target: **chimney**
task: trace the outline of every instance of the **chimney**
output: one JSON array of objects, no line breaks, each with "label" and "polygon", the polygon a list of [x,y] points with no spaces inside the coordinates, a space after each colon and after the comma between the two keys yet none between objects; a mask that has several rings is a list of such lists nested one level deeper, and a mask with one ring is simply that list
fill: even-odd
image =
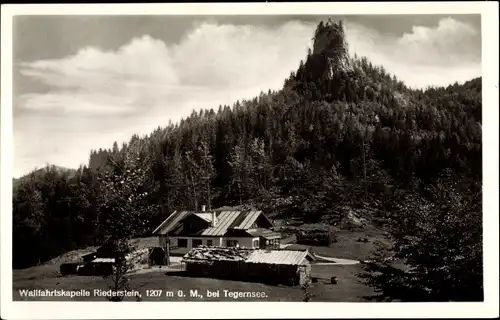
[{"label": "chimney", "polygon": [[202,205],[201,207],[201,211],[204,212],[206,211],[206,205]]},{"label": "chimney", "polygon": [[211,221],[212,227],[214,227],[216,226],[216,213],[214,210],[212,213],[212,223]]}]

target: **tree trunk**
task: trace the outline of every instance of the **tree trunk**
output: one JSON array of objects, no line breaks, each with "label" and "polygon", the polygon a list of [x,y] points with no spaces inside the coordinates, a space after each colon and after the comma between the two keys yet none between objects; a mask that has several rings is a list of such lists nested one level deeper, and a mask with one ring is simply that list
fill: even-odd
[{"label": "tree trunk", "polygon": [[365,201],[367,197],[367,180],[366,167],[365,150],[365,145],[364,138],[363,136],[362,145],[363,164],[364,180],[364,185]]},{"label": "tree trunk", "polygon": [[166,238],[167,236],[166,241],[166,265],[169,266],[170,264],[170,243],[168,233],[167,231]]},{"label": "tree trunk", "polygon": [[198,200],[196,190],[196,188],[192,171],[191,167],[190,169],[190,175],[192,187],[192,190],[194,202],[194,209],[192,210],[197,210],[198,206]]}]

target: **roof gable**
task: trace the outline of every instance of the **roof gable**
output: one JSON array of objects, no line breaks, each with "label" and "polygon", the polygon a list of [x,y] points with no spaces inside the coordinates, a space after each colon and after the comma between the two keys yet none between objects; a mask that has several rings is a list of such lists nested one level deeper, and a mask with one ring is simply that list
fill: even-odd
[{"label": "roof gable", "polygon": [[[197,213],[191,214],[198,217],[206,221],[207,222],[211,223],[212,221],[212,213],[207,212],[203,212],[201,213]],[[217,222],[217,219],[216,220]]]},{"label": "roof gable", "polygon": [[257,237],[262,237],[266,239],[272,239],[281,238],[281,234],[277,232],[267,229],[259,228],[255,228],[257,229],[252,229],[246,230],[247,233],[252,236]]},{"label": "roof gable", "polygon": [[156,235],[161,235],[166,234],[175,228],[181,220],[183,220],[186,216],[190,214],[190,212],[186,211],[174,211],[171,215],[166,218],[152,233]]},{"label": "roof gable", "polygon": [[[215,211],[216,219],[215,227],[210,226],[202,231],[199,235],[206,236],[222,236],[230,229],[236,229],[245,230],[250,229],[259,218],[264,219],[265,222],[272,226],[271,221],[260,211]],[[179,229],[181,222],[189,216],[194,215],[203,220],[210,223],[212,220],[212,212],[202,212],[202,213],[187,211],[174,211],[162,224],[153,231],[153,234],[158,235],[166,234],[175,229]]]},{"label": "roof gable", "polygon": [[202,232],[202,235],[207,236],[223,236],[232,225],[237,218],[243,213],[239,211],[223,211],[218,213],[217,219],[217,223],[214,227],[210,227],[206,229]]}]

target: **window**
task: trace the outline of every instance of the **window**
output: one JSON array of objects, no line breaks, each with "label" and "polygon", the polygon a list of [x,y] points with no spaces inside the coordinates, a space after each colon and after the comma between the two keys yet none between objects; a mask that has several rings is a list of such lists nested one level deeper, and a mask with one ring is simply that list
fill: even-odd
[{"label": "window", "polygon": [[207,240],[207,246],[212,246],[213,245],[213,241],[211,240]]},{"label": "window", "polygon": [[254,248],[258,248],[259,246],[259,239],[254,239],[253,242],[253,246]]},{"label": "window", "polygon": [[186,248],[188,247],[187,243],[187,239],[178,239],[178,247],[181,248]]},{"label": "window", "polygon": [[235,247],[239,246],[238,241],[236,240],[227,240],[226,245],[228,247]]},{"label": "window", "polygon": [[202,240],[200,239],[194,239],[193,238],[192,243],[193,248],[195,248],[202,245]]}]

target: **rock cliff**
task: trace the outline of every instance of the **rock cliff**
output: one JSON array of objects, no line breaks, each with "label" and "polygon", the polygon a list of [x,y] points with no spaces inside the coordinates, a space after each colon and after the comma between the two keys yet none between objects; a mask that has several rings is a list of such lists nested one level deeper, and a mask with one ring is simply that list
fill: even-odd
[{"label": "rock cliff", "polygon": [[337,23],[333,22],[329,19],[325,25],[322,21],[316,29],[312,54],[317,57],[322,57],[324,62],[326,62],[326,67],[324,72],[327,72],[326,77],[331,78],[337,73],[347,73],[353,71],[351,60],[349,56],[348,47],[346,40],[344,27],[341,20]]}]

